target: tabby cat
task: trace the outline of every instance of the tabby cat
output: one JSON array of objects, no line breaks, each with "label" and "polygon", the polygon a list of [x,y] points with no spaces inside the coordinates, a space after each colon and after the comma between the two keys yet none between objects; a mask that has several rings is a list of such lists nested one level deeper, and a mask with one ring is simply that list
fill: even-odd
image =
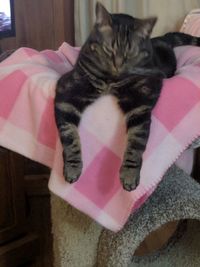
[{"label": "tabby cat", "polygon": [[122,165],[120,171],[120,179],[125,190],[131,191],[138,185],[142,160],[142,155],[145,149],[149,134],[151,119],[151,112],[157,101],[161,91],[162,83],[164,77],[170,77],[174,74],[176,67],[176,59],[173,51],[173,47],[181,45],[200,45],[200,38],[193,37],[182,33],[170,33],[160,37],[150,39],[150,35],[157,19],[155,17],[144,19],[134,18],[128,15],[122,14],[111,14],[99,3],[96,4],[96,22],[87,40],[81,50],[75,66],[73,70],[63,75],[59,80],[57,84],[55,102],[55,116],[58,129],[63,147],[64,169],[64,176],[68,182],[73,183],[79,178],[82,170],[81,149],[79,136],[77,130],[83,111],[99,97],[106,94],[111,94],[117,98],[119,106],[126,117],[127,131],[127,144]]}]

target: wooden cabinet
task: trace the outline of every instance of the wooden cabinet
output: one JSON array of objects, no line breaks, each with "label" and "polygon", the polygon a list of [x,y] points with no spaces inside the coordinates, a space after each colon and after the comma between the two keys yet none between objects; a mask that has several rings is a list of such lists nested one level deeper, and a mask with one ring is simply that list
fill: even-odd
[{"label": "wooden cabinet", "polygon": [[52,243],[51,224],[50,201],[50,194],[47,187],[49,175],[49,170],[47,167],[40,165],[6,149],[0,147],[0,267],[53,267],[53,261]]},{"label": "wooden cabinet", "polygon": [[27,221],[26,210],[25,186],[23,169],[24,165],[23,157],[15,153],[3,148],[0,148],[0,267],[16,267],[29,261],[34,259],[38,253],[38,238],[36,235],[29,232]]},{"label": "wooden cabinet", "polygon": [[24,186],[23,175],[23,161],[21,157],[14,153],[0,147],[0,244],[4,243],[25,233],[26,231],[26,225],[25,202]]}]

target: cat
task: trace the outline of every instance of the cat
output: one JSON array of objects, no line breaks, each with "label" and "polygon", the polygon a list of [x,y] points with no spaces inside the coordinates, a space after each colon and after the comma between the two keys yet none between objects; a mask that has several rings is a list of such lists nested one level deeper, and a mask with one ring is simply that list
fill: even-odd
[{"label": "cat", "polygon": [[136,188],[139,182],[142,162],[142,156],[145,149],[149,134],[151,121],[151,112],[155,105],[160,95],[163,79],[172,76],[176,69],[176,59],[173,51],[173,47],[181,45],[200,45],[200,38],[193,37],[182,33],[169,33],[164,36],[150,39],[150,35],[157,19],[156,17],[152,17],[145,19],[140,19],[124,14],[110,14],[101,3],[96,3],[96,22],[88,38],[82,47],[78,58],[73,70],[63,75],[58,81],[56,89],[55,104],[55,118],[63,149],[64,168],[63,173],[66,180],[70,183],[75,182],[80,176],[82,169],[81,148],[79,136],[77,129],[84,110],[102,95],[111,94],[117,98],[119,106],[126,118],[127,134],[127,146],[124,153],[124,157],[120,171],[120,179],[124,189],[130,191]]}]

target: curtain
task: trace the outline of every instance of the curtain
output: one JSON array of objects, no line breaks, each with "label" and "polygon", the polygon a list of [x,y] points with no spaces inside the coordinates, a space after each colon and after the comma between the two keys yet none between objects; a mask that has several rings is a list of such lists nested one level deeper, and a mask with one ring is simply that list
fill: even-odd
[{"label": "curtain", "polygon": [[[158,36],[170,31],[179,30],[184,18],[191,9],[200,8],[200,0],[99,0],[111,13],[126,13],[136,17],[143,18],[150,16],[158,16],[158,21],[151,36]],[[97,0],[75,0],[75,39],[76,45],[81,45],[86,39],[90,31],[95,20],[95,5]]]}]

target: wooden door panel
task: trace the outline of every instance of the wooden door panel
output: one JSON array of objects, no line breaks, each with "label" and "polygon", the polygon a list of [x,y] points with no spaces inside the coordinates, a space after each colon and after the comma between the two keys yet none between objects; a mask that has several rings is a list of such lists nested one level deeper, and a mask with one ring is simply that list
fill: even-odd
[{"label": "wooden door panel", "polygon": [[24,178],[23,171],[23,158],[19,155],[15,153],[5,149],[1,148],[0,151],[0,244],[1,244],[10,240],[17,237],[26,231],[25,227],[26,223],[25,204],[24,181],[23,176]]},{"label": "wooden door panel", "polygon": [[8,165],[8,154],[6,150],[0,149],[0,229],[4,229],[11,226],[13,224],[14,220],[14,214],[12,206],[13,201],[12,188],[12,180],[8,178],[8,172],[9,170],[7,169]]}]

